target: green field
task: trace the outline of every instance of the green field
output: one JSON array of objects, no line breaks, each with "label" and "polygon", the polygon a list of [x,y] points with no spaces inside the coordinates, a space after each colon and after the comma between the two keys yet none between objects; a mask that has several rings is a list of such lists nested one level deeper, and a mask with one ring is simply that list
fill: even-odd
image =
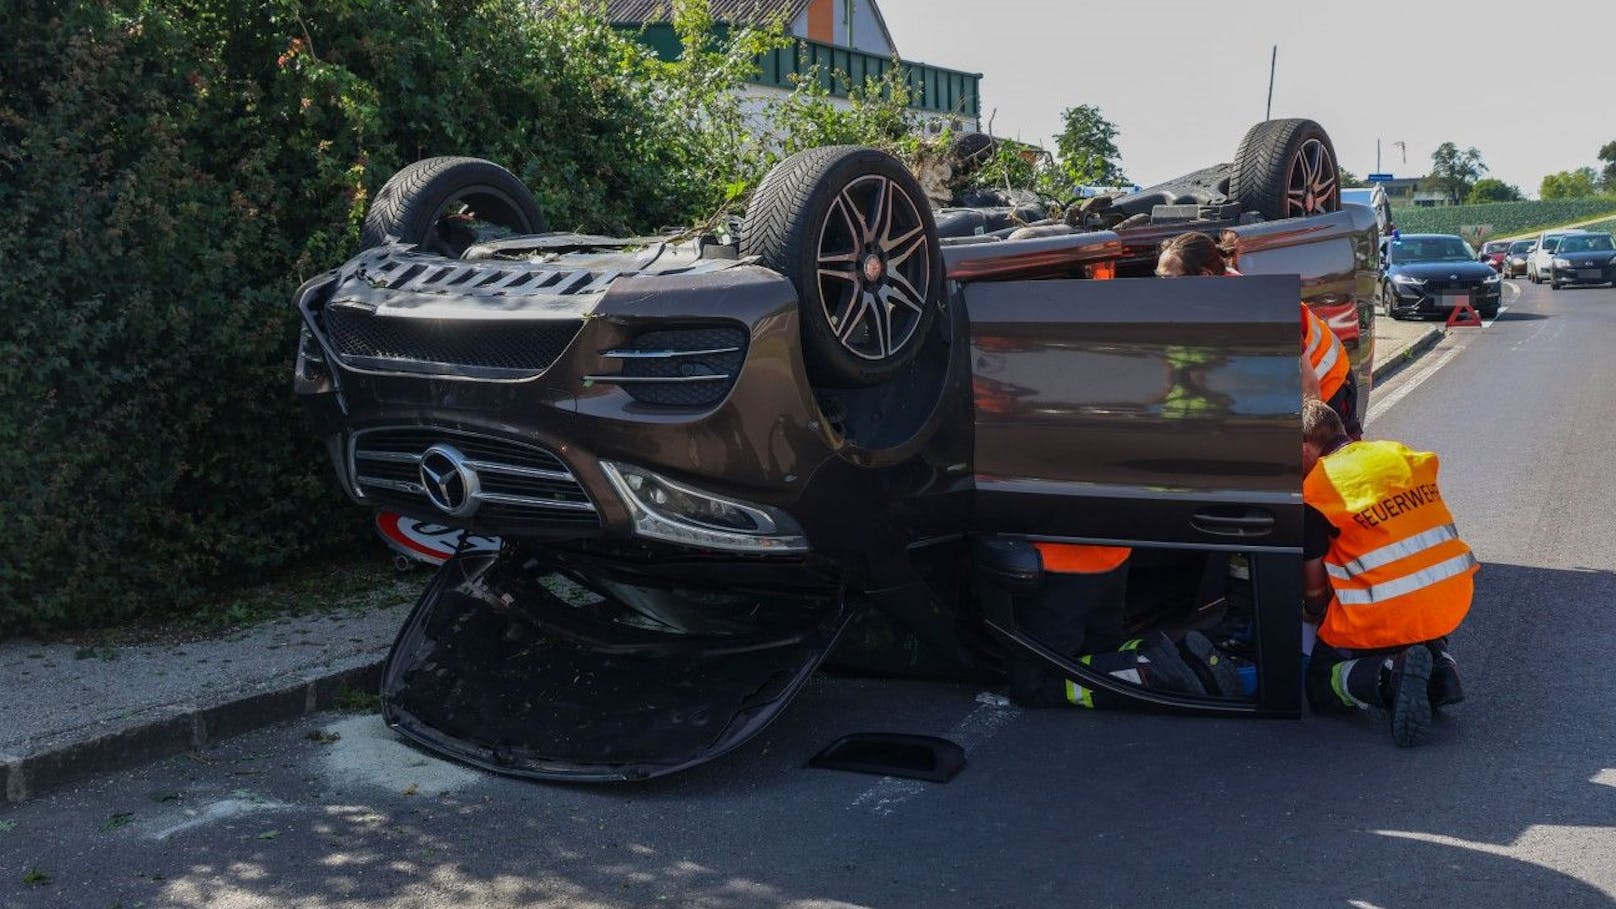
[{"label": "green field", "polygon": [[1404,233],[1435,233],[1458,234],[1462,225],[1492,225],[1491,236],[1509,236],[1572,223],[1606,215],[1616,216],[1616,197],[1605,196],[1584,199],[1510,202],[1441,207],[1408,207],[1393,209],[1393,221]]}]

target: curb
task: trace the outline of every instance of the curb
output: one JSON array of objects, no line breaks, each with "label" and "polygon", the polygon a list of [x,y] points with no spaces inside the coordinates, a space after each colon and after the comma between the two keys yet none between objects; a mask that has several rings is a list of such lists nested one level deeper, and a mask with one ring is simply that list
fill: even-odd
[{"label": "curb", "polygon": [[0,754],[0,787],[6,803],[17,803],[90,777],[196,750],[228,738],[333,707],[343,690],[378,691],[384,660],[377,661],[302,679],[268,691],[248,693],[221,703],[192,707],[177,707],[145,721],[85,740],[53,746],[34,754],[20,756]]},{"label": "curb", "polygon": [[1445,329],[1433,326],[1407,347],[1394,357],[1374,366],[1372,373],[1372,384],[1376,385],[1400,371],[1437,345],[1446,334]]}]

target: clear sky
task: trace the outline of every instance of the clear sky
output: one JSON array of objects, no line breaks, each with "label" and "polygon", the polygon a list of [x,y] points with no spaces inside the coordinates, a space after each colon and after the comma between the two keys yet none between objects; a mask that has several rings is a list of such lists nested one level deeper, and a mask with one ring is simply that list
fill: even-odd
[{"label": "clear sky", "polygon": [[1429,172],[1431,152],[1444,140],[1480,150],[1493,175],[1535,197],[1544,174],[1597,163],[1598,148],[1616,138],[1616,1],[1558,0],[1543,3],[1356,0],[1334,3],[1237,0],[1221,3],[1180,0],[878,0],[903,58],[983,74],[983,122],[993,113],[993,133],[1051,146],[1061,109],[1080,103],[1096,104],[1119,127],[1122,164],[1130,179],[1147,184],[1231,158],[1244,130],[1264,118],[1271,46],[1279,45],[1272,115],[1313,117],[1331,133],[1342,165],[1361,177],[1375,168],[1377,137],[1382,141],[1382,170],[1408,177]]}]

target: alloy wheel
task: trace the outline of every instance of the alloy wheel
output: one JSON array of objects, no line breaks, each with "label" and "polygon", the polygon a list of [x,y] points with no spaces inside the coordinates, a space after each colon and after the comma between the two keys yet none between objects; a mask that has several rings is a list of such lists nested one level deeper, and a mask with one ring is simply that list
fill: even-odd
[{"label": "alloy wheel", "polygon": [[820,230],[817,252],[817,276],[824,316],[841,346],[857,357],[872,361],[885,360],[905,349],[921,326],[931,290],[933,257],[919,207],[901,185],[886,177],[872,174],[851,182],[833,199]]},{"label": "alloy wheel", "polygon": [[1330,151],[1323,142],[1316,138],[1309,138],[1299,147],[1292,159],[1287,182],[1286,207],[1287,218],[1321,213],[1333,210],[1332,203],[1338,192],[1337,169]]}]

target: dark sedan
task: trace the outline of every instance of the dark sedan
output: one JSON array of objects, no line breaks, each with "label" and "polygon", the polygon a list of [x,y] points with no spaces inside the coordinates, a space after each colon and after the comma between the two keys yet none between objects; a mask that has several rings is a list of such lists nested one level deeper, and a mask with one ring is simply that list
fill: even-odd
[{"label": "dark sedan", "polygon": [[1616,246],[1610,234],[1570,234],[1562,240],[1551,261],[1550,282],[1552,288],[1557,290],[1566,285],[1616,283]]},{"label": "dark sedan", "polygon": [[1535,240],[1529,239],[1515,241],[1509,246],[1501,273],[1506,277],[1513,278],[1524,276],[1527,272],[1527,265],[1530,255],[1534,251],[1536,244]]},{"label": "dark sedan", "polygon": [[1488,265],[1476,261],[1476,254],[1463,239],[1455,235],[1425,234],[1405,234],[1389,238],[1383,245],[1382,297],[1389,315],[1396,319],[1449,315],[1455,307],[1468,303],[1485,319],[1497,315],[1501,297],[1501,275]]}]

